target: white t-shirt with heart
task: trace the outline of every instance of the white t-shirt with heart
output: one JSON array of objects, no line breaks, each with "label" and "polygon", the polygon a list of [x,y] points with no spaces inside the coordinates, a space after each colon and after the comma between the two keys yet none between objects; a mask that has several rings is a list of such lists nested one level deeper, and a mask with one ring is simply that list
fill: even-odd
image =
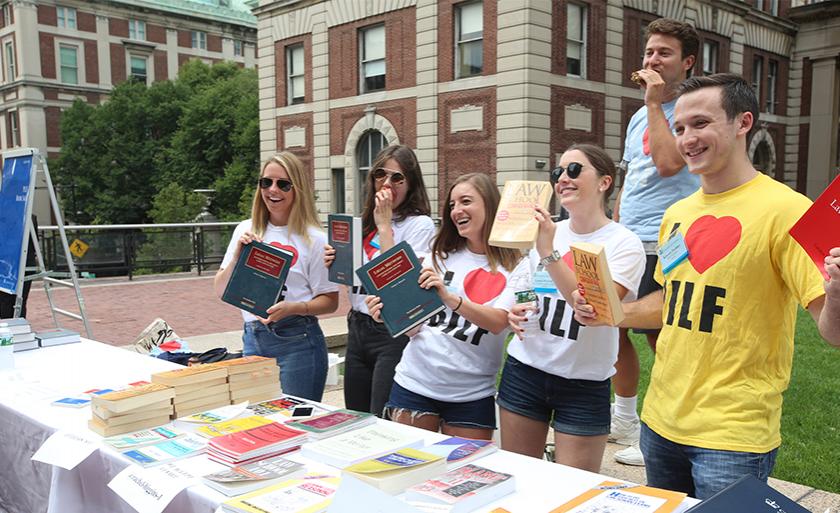
[{"label": "white t-shirt with heart", "polygon": [[[396,369],[395,381],[404,388],[429,398],[452,402],[466,402],[494,396],[496,377],[502,361],[507,329],[496,335],[478,327],[447,308],[434,317],[410,340]],[[507,311],[514,303],[514,287],[510,284],[517,281],[515,277],[528,274],[528,262],[524,258],[511,274],[500,266],[497,273],[490,273],[490,267],[485,256],[464,249],[451,254],[441,264],[445,279],[451,276],[446,282],[451,291],[471,301]],[[432,267],[430,255],[424,262],[425,266]]]},{"label": "white t-shirt with heart", "polygon": [[[323,265],[324,246],[327,240],[325,232],[313,227],[308,228],[309,240],[308,244],[300,234],[290,234],[287,226],[278,226],[268,223],[263,239],[265,243],[276,245],[297,255],[290,270],[281,296],[285,301],[294,302],[301,302],[308,301],[319,295],[338,291],[338,285],[328,280],[328,269]],[[221,265],[222,270],[232,263],[233,258],[239,238],[247,231],[253,231],[251,220],[249,219],[240,223],[235,229]],[[255,316],[248,312],[242,310],[243,319],[247,322],[257,320]]]}]

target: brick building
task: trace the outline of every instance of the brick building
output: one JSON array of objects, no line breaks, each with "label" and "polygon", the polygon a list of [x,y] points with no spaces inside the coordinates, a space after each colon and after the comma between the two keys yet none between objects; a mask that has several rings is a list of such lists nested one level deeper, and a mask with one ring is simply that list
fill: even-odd
[{"label": "brick building", "polygon": [[[256,20],[243,0],[8,0],[0,3],[0,146],[4,149],[18,146],[37,147],[45,155],[56,156],[61,146],[59,124],[62,109],[69,107],[77,97],[95,105],[106,99],[113,86],[131,78],[147,83],[174,78],[181,64],[194,57],[210,62],[230,60],[251,68],[256,65]],[[36,196],[35,207],[40,219],[49,219],[42,189]]]},{"label": "brick building", "polygon": [[641,65],[646,23],[662,15],[691,22],[701,34],[701,50],[694,73],[732,72],[741,74],[753,84],[762,104],[761,122],[748,146],[757,168],[813,197],[823,189],[838,170],[838,111],[840,104],[840,0],[613,0],[261,0],[257,8],[260,91],[261,152],[264,158],[279,148],[295,152],[307,163],[315,181],[320,212],[360,212],[360,190],[374,154],[384,145],[399,142],[415,147],[437,212],[441,196],[454,176],[473,171],[487,171],[501,184],[508,179],[544,179],[564,148],[573,142],[589,142],[604,146],[617,161],[621,158],[625,127],[634,111],[643,104],[640,90],[629,81],[630,73]]}]

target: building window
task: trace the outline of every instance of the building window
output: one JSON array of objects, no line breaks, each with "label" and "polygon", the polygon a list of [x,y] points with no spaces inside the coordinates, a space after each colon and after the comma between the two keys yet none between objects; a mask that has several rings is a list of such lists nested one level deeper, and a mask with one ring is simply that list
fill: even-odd
[{"label": "building window", "polygon": [[146,41],[146,31],[145,22],[141,20],[129,20],[129,38],[134,40]]},{"label": "building window", "polygon": [[11,142],[11,146],[15,147],[20,145],[20,137],[19,126],[18,111],[10,111],[9,114],[9,118]]},{"label": "building window", "polygon": [[287,77],[287,103],[291,105],[305,102],[304,54],[304,46],[301,44],[287,46],[286,51]]},{"label": "building window", "polygon": [[765,111],[769,113],[776,113],[777,102],[778,70],[779,66],[777,61],[770,59],[768,63],[768,86]]},{"label": "building window", "polygon": [[3,26],[11,25],[11,4],[12,3],[8,2],[2,5]]},{"label": "building window", "polygon": [[77,29],[76,14],[76,9],[68,7],[56,6],[57,18],[57,26],[60,27],[72,29]]},{"label": "building window", "polygon": [[567,31],[566,52],[567,74],[585,78],[586,74],[586,42],[587,12],[586,7],[578,4],[570,3],[567,6]]},{"label": "building window", "polygon": [[206,50],[207,48],[207,34],[202,31],[191,31],[191,47],[195,49]]},{"label": "building window", "polygon": [[779,14],[779,4],[778,0],[770,0],[769,3],[769,12],[774,16],[778,16]]},{"label": "building window", "polygon": [[60,66],[60,82],[67,84],[78,84],[78,58],[77,47],[63,44],[59,46]]},{"label": "building window", "polygon": [[13,42],[9,41],[5,43],[5,51],[7,79],[9,81],[13,81],[16,77],[16,66],[15,51],[14,47]]},{"label": "building window", "polygon": [[719,46],[717,42],[708,40],[703,42],[702,49],[702,71],[704,75],[714,74],[718,72],[718,64]]},{"label": "building window", "polygon": [[760,56],[753,56],[752,73],[752,80],[751,84],[756,97],[760,102],[761,96],[761,83],[763,75],[763,58]]},{"label": "building window", "polygon": [[385,38],[385,25],[371,26],[361,30],[359,36],[361,61],[360,66],[360,91],[363,93],[385,89],[386,83]]},{"label": "building window", "polygon": [[483,5],[481,1],[456,5],[455,11],[455,78],[462,78],[481,74],[483,67]]},{"label": "building window", "polygon": [[367,177],[372,163],[382,148],[386,145],[386,141],[383,135],[379,131],[373,130],[369,130],[362,135],[357,146],[357,152],[358,184],[356,198],[356,212],[360,214],[363,204]]},{"label": "building window", "polygon": [[346,212],[345,199],[345,172],[344,168],[333,168],[332,171],[332,212],[341,213]]},{"label": "building window", "polygon": [[130,60],[130,75],[132,79],[147,84],[147,59],[144,57],[131,55]]},{"label": "building window", "polygon": [[239,57],[240,57],[244,55],[243,48],[243,41],[239,40],[233,40],[234,56]]}]

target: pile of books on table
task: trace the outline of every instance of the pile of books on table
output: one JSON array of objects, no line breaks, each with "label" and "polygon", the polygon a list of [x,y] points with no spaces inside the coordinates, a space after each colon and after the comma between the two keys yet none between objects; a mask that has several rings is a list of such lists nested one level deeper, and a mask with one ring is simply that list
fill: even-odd
[{"label": "pile of books on table", "polygon": [[0,326],[4,326],[9,329],[13,336],[13,351],[16,352],[39,348],[34,331],[32,332],[31,326],[27,320],[23,318],[12,318],[10,319],[0,319]]},{"label": "pile of books on table", "polygon": [[275,398],[281,395],[279,379],[279,369],[275,359],[254,355],[241,358],[232,359],[210,364],[216,367],[226,369],[230,404],[236,404],[246,401],[253,403]]},{"label": "pile of books on table", "polygon": [[166,385],[173,387],[175,392],[173,403],[175,417],[181,417],[223,406],[230,404],[227,378],[228,372],[226,368],[219,367],[214,364],[204,364],[151,374],[151,382]]},{"label": "pile of books on table", "polygon": [[35,337],[37,340],[40,347],[47,347],[81,342],[81,338],[79,333],[75,331],[63,328],[54,328],[36,332]]},{"label": "pile of books on table", "polygon": [[125,389],[91,396],[92,417],[88,424],[90,429],[103,436],[110,436],[162,425],[168,423],[173,412],[173,406],[172,401],[175,396],[175,389],[165,385],[152,383]]},{"label": "pile of books on table", "polygon": [[239,466],[290,452],[298,449],[307,439],[307,434],[289,427],[273,421],[257,427],[212,438],[208,444],[207,454],[210,459],[228,466]]},{"label": "pile of books on table", "polygon": [[340,409],[334,411],[312,417],[307,419],[286,421],[286,425],[293,428],[307,433],[310,439],[319,440],[327,438],[376,423],[376,418],[373,414],[345,409]]}]

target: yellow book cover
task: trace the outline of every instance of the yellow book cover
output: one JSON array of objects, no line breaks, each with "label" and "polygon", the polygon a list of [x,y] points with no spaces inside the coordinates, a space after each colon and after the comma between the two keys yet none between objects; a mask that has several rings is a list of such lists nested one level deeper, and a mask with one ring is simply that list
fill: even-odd
[{"label": "yellow book cover", "polygon": [[316,513],[324,511],[332,501],[340,483],[340,478],[334,477],[326,477],[314,479],[292,479],[244,495],[240,497],[223,503],[229,510],[247,513],[272,513],[276,512],[291,513]]},{"label": "yellow book cover", "polygon": [[489,239],[489,244],[493,246],[527,250],[532,248],[537,237],[538,225],[534,218],[535,212],[534,205],[540,205],[547,209],[552,195],[552,187],[549,182],[510,180],[505,183]]},{"label": "yellow book cover", "polygon": [[195,431],[201,435],[210,438],[224,435],[257,427],[264,425],[275,422],[265,417],[255,416],[239,418],[200,427]]},{"label": "yellow book cover", "polygon": [[573,255],[574,271],[578,282],[583,288],[586,301],[594,308],[598,318],[612,326],[619,324],[624,318],[624,314],[614,281],[612,280],[603,246],[591,243],[576,242],[571,244],[570,248]]},{"label": "yellow book cover", "polygon": [[576,497],[570,501],[551,511],[550,513],[571,513],[595,511],[622,511],[630,505],[634,506],[632,511],[651,513],[668,513],[674,511],[681,503],[686,496],[685,493],[614,481],[604,481],[597,486]]},{"label": "yellow book cover", "polygon": [[174,386],[190,384],[208,381],[227,376],[227,369],[210,364],[204,365],[197,365],[151,374],[151,382],[158,383]]},{"label": "yellow book cover", "polygon": [[371,474],[384,472],[399,471],[418,466],[427,464],[438,460],[442,460],[442,457],[415,449],[407,448],[386,455],[381,457],[369,460],[346,467],[343,471],[352,473],[365,474]]}]

